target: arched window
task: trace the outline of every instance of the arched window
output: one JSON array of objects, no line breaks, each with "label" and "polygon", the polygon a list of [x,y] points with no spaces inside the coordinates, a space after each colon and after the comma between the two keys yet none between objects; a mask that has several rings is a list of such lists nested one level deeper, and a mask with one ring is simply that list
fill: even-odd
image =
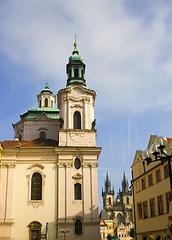
[{"label": "arched window", "polygon": [[78,68],[75,68],[74,71],[74,77],[78,77]]},{"label": "arched window", "polygon": [[48,100],[49,99],[45,98],[45,107],[48,107]]},{"label": "arched window", "polygon": [[41,223],[40,223],[36,221],[33,221],[35,222],[31,222],[28,226],[29,228],[29,232],[30,238],[28,239],[35,240],[40,240],[41,238],[41,227],[42,227]]},{"label": "arched window", "polygon": [[109,203],[111,206],[111,198],[109,196]]},{"label": "arched window", "polygon": [[75,200],[81,200],[81,184],[77,183],[74,185],[74,194]]},{"label": "arched window", "polygon": [[77,235],[81,235],[82,233],[82,223],[80,219],[76,219],[75,224],[75,234]]},{"label": "arched window", "polygon": [[82,69],[81,71],[81,77],[83,78],[84,77],[84,73]]},{"label": "arched window", "polygon": [[40,99],[39,106],[41,109],[41,101]]},{"label": "arched window", "polygon": [[127,196],[127,204],[129,204],[129,198]]},{"label": "arched window", "polygon": [[53,108],[53,100],[51,100],[51,108]]},{"label": "arched window", "polygon": [[31,200],[42,200],[42,178],[41,174],[36,172],[36,173],[33,174],[31,180]]},{"label": "arched window", "polygon": [[45,131],[41,131],[39,134],[39,138],[44,139],[46,139],[46,132]]},{"label": "arched window", "polygon": [[81,116],[80,112],[76,111],[74,114],[74,129],[81,129]]},{"label": "arched window", "polygon": [[74,165],[76,169],[80,169],[81,166],[81,162],[79,158],[75,158]]},{"label": "arched window", "polygon": [[119,212],[119,214],[117,214],[117,225],[120,225],[122,222],[122,216]]}]

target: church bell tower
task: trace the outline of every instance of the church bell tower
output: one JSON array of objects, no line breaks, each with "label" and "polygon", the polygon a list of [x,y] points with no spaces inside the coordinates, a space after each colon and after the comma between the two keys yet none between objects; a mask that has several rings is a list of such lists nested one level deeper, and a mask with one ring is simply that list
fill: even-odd
[{"label": "church bell tower", "polygon": [[97,147],[96,142],[96,134],[94,114],[94,107],[96,95],[95,91],[91,90],[86,86],[85,73],[85,64],[83,63],[83,59],[79,54],[76,43],[75,41],[73,53],[69,58],[69,62],[66,67],[67,79],[66,87],[58,92],[58,107],[60,111],[60,121],[58,153],[58,218],[57,222],[58,234],[58,239],[62,239],[64,237],[63,232],[65,228],[66,234],[66,238],[77,237],[80,239],[91,240],[99,239],[98,194],[97,163],[101,148]]}]

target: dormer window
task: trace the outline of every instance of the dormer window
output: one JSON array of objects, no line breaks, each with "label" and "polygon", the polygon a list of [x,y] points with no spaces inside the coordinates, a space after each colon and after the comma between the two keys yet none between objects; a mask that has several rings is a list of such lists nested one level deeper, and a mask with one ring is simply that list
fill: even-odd
[{"label": "dormer window", "polygon": [[46,139],[46,132],[45,131],[41,131],[39,134],[39,138],[44,139]]}]

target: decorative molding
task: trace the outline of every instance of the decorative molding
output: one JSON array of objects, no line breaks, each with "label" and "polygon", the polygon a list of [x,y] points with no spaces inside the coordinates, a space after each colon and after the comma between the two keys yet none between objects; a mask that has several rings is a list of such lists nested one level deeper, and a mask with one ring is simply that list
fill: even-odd
[{"label": "decorative molding", "polygon": [[61,168],[65,168],[66,167],[66,163],[57,163],[58,167]]},{"label": "decorative molding", "polygon": [[76,180],[77,179],[82,179],[84,177],[79,173],[78,173],[73,176],[71,177]]},{"label": "decorative molding", "polygon": [[72,105],[71,108],[82,108],[84,107],[80,104],[74,104],[76,105]]},{"label": "decorative molding", "polygon": [[31,200],[29,201],[28,202],[28,206],[32,205],[34,208],[38,208],[41,204],[43,207],[44,203],[43,200],[39,200],[35,201],[36,200]]},{"label": "decorative molding", "polygon": [[66,167],[69,168],[73,167],[73,163],[66,163]]},{"label": "decorative molding", "polygon": [[33,164],[26,169],[31,169],[35,167],[37,167],[41,169],[44,169],[44,166],[38,163],[35,163]]},{"label": "decorative molding", "polygon": [[84,168],[90,168],[91,166],[91,164],[89,163],[84,163],[82,164]]},{"label": "decorative molding", "polygon": [[47,131],[47,128],[39,128],[38,131],[44,130]]},{"label": "decorative molding", "polygon": [[7,167],[14,168],[16,167],[16,163],[12,162],[6,163],[8,162],[1,162],[0,165],[0,167],[5,168]]},{"label": "decorative molding", "polygon": [[97,168],[98,167],[98,163],[92,163],[91,166],[93,168]]}]

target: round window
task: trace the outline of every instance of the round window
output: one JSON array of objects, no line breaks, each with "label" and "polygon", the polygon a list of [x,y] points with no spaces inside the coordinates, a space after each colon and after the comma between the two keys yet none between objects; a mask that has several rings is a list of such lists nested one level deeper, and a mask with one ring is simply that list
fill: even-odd
[{"label": "round window", "polygon": [[79,158],[76,158],[74,162],[74,165],[76,169],[79,169],[81,166],[81,162]]}]

